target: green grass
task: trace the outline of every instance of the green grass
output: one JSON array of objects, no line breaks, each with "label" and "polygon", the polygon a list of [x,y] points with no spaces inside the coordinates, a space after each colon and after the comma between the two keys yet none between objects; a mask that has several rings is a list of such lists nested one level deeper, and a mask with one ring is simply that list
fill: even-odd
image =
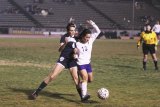
[{"label": "green grass", "polygon": [[[91,95],[90,103],[81,103],[72,80],[69,72],[66,70],[60,74],[56,80],[50,84],[41,92],[39,96],[35,101],[31,101],[27,99],[27,96],[36,89],[38,85],[42,82],[45,76],[47,76],[50,70],[56,61],[59,55],[58,49],[59,43],[59,39],[48,38],[38,39],[21,39],[1,38],[0,41],[0,107],[160,107],[160,71],[156,72],[154,68],[152,60],[150,56],[149,57],[147,65],[147,70],[145,73],[142,69],[142,53],[141,49],[137,51],[136,46],[136,40],[96,40],[93,47],[92,60],[92,64],[94,75],[94,81],[88,85],[88,90]],[[109,90],[110,94],[109,98],[106,100],[100,100],[97,96],[96,92],[100,87],[105,87]],[[158,58],[160,58],[160,51],[157,52]]]}]

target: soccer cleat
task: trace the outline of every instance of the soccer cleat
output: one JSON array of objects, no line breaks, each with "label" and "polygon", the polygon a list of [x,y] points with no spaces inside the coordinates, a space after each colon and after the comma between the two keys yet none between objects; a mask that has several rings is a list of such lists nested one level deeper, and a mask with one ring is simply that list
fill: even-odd
[{"label": "soccer cleat", "polygon": [[82,97],[81,101],[83,102],[87,101],[90,97],[90,95],[86,94],[88,95],[86,95],[83,97]]},{"label": "soccer cleat", "polygon": [[158,67],[155,67],[156,72],[158,69]]},{"label": "soccer cleat", "polygon": [[146,71],[146,66],[143,66],[143,70]]},{"label": "soccer cleat", "polygon": [[34,93],[33,93],[30,95],[28,97],[29,100],[34,100],[38,97],[38,93],[37,95],[35,91]]}]

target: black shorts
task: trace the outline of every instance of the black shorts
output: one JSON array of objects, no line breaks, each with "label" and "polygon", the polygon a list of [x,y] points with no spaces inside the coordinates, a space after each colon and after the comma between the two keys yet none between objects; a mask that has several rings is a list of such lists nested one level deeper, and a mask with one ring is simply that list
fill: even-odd
[{"label": "black shorts", "polygon": [[154,54],[156,52],[155,49],[155,44],[145,44],[144,42],[142,46],[143,50],[143,54],[148,54],[150,51],[150,54]]},{"label": "black shorts", "polygon": [[160,36],[160,32],[156,32],[156,35],[159,36]]},{"label": "black shorts", "polygon": [[62,56],[58,59],[57,63],[59,63],[63,65],[66,69],[70,68],[78,66],[77,65],[76,61],[77,60],[73,59],[66,58]]}]

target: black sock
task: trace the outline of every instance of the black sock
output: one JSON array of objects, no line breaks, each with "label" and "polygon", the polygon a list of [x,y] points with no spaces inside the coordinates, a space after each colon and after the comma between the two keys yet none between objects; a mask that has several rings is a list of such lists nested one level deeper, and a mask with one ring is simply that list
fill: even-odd
[{"label": "black sock", "polygon": [[157,63],[157,61],[154,61],[155,68],[158,68]]},{"label": "black sock", "polygon": [[146,69],[146,63],[147,62],[143,61],[143,68]]},{"label": "black sock", "polygon": [[81,91],[81,89],[77,84],[76,88],[78,93],[80,97],[81,98],[82,98]]},{"label": "black sock", "polygon": [[39,86],[38,88],[35,92],[36,95],[38,95],[41,90],[47,86],[47,84],[43,81]]}]

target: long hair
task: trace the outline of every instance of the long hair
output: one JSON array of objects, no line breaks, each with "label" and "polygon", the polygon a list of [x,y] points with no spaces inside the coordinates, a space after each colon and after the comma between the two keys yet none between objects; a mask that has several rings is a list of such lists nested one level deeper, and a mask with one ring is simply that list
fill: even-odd
[{"label": "long hair", "polygon": [[83,40],[81,39],[87,35],[85,34],[91,34],[91,33],[90,29],[84,29],[80,34],[78,37],[79,40]]}]

